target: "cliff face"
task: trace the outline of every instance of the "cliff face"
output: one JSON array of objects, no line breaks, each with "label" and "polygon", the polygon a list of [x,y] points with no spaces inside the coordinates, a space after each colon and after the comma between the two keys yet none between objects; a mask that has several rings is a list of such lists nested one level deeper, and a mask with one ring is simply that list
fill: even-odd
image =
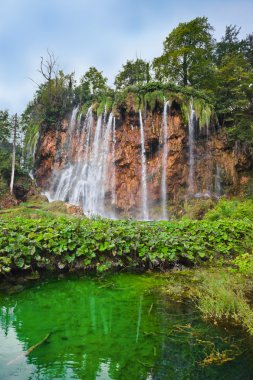
[{"label": "cliff face", "polygon": [[[233,195],[243,195],[253,193],[253,177],[252,173],[253,163],[252,152],[245,148],[238,145],[234,147],[230,146],[222,130],[218,129],[211,125],[200,130],[195,122],[192,147],[189,146],[189,127],[182,120],[179,104],[173,103],[164,116],[164,109],[158,106],[152,113],[149,109],[142,113],[145,143],[147,201],[150,217],[159,217],[161,210],[161,186],[164,167],[164,144],[167,144],[166,167],[166,197],[169,203],[179,202],[189,196],[200,197],[220,196],[224,194]],[[132,110],[128,112],[122,110],[115,119],[112,130],[98,142],[97,160],[106,154],[106,163],[101,172],[103,176],[103,183],[98,181],[97,186],[103,186],[103,201],[105,210],[112,208],[118,214],[140,216],[143,202],[143,164],[141,159],[142,151],[140,129],[140,115]],[[36,170],[35,174],[38,184],[45,190],[49,190],[59,197],[59,173],[63,173],[71,165],[83,167],[92,153],[92,143],[86,144],[87,140],[94,141],[97,127],[99,122],[94,116],[92,125],[89,131],[85,125],[84,117],[73,120],[73,112],[71,118],[63,120],[57,127],[42,128],[36,152]],[[80,169],[71,170],[70,177],[82,175]],[[164,120],[167,127],[168,140],[164,142]],[[65,192],[62,200],[70,201],[71,197],[69,193]],[[108,147],[104,145],[104,139],[108,137]],[[101,128],[105,130],[108,116]],[[190,170],[192,170],[192,185],[190,186]],[[73,182],[71,193],[76,189]],[[192,161],[190,165],[190,147]],[[63,182],[64,187],[69,182]]]}]

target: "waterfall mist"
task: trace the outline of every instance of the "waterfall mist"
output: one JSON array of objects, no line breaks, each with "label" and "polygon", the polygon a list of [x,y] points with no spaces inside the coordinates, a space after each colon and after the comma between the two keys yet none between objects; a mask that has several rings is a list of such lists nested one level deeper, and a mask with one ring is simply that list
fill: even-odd
[{"label": "waterfall mist", "polygon": [[[46,194],[50,200],[61,200],[82,207],[85,214],[89,216],[96,215],[101,215],[106,216],[107,212],[105,203],[106,201],[105,197],[106,193],[109,189],[108,172],[108,159],[112,135],[113,117],[112,112],[108,117],[105,110],[103,115],[97,118],[97,124],[94,123],[91,106],[88,110],[85,120],[81,128],[81,133],[76,137],[77,141],[76,145],[78,145],[76,161],[72,162],[71,157],[68,157],[66,166],[62,169],[54,173],[52,184],[49,192]],[[76,120],[76,108],[73,109],[71,117],[69,130],[73,131],[77,125]],[[113,187],[110,192],[114,193]]]}]

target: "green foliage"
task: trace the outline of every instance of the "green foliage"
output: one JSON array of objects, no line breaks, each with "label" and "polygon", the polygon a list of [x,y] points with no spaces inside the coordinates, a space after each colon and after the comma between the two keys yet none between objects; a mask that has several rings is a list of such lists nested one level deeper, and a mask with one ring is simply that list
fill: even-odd
[{"label": "green foliage", "polygon": [[232,141],[245,141],[249,143],[253,143],[253,123],[252,119],[253,109],[253,72],[250,65],[242,54],[234,54],[225,56],[222,61],[216,75],[217,80],[216,97],[216,108],[222,123],[228,128],[228,132]]},{"label": "green foliage", "polygon": [[9,114],[7,110],[2,111],[1,109],[0,112],[0,144],[3,144],[7,142],[10,137],[11,133],[11,122]]},{"label": "green foliage", "polygon": [[193,199],[195,198],[187,200],[184,204],[183,211],[184,212],[183,219],[188,219],[199,220],[203,219],[203,217],[208,211],[214,207],[214,201],[211,199]]},{"label": "green foliage", "polygon": [[[167,283],[163,290],[170,298],[180,302],[183,300],[192,300],[199,310],[203,318],[212,322],[216,325],[219,324],[223,325],[229,323],[240,327],[248,331],[250,335],[253,335],[253,310],[248,296],[252,291],[252,263],[251,266],[251,273],[244,271],[233,270],[219,266],[213,267],[190,269],[167,274]],[[231,263],[238,263],[240,258],[240,265],[243,265],[243,259],[250,255],[246,254],[235,258]],[[251,277],[245,275],[250,273]]]},{"label": "green foliage", "polygon": [[114,83],[116,87],[116,89],[120,89],[124,88],[128,86],[137,85],[142,85],[149,82],[150,80],[150,67],[149,63],[141,59],[135,59],[137,60],[133,61],[128,60],[124,66],[123,64],[123,68],[116,77]]},{"label": "green foliage", "polygon": [[238,54],[233,56],[229,55],[224,58],[220,67],[217,73],[217,97],[222,104],[218,105],[220,113],[224,114],[224,118],[228,114],[230,114],[232,109],[234,116],[240,116],[244,109],[247,108],[249,102],[253,96],[253,90],[250,85],[252,84],[253,80],[253,73],[250,69],[249,64],[243,56]]},{"label": "green foliage", "polygon": [[239,277],[226,272],[209,273],[205,272],[204,274],[205,278],[202,278],[202,284],[200,288],[200,292],[198,302],[198,307],[204,318],[214,321],[217,323],[223,323],[226,321],[240,325],[246,329],[253,336],[253,310],[251,309],[245,294],[246,287],[245,285],[245,281]]},{"label": "green foliage", "polygon": [[221,39],[221,41],[217,43],[216,48],[215,56],[216,56],[217,65],[220,66],[224,57],[229,56],[233,57],[232,56],[237,53],[240,52],[244,44],[242,40],[241,42],[238,37],[241,28],[239,28],[235,25],[228,25],[230,26],[226,26],[225,33],[225,34]]},{"label": "green foliage", "polygon": [[204,126],[214,115],[214,108],[212,104],[212,100],[207,92],[198,90],[191,87],[184,87],[169,83],[164,84],[157,82],[151,82],[142,86],[129,86],[121,90],[116,92],[113,105],[114,114],[118,110],[139,112],[137,111],[146,107],[149,107],[153,112],[157,104],[158,105],[163,108],[164,99],[168,100],[172,103],[174,101],[180,105],[184,123],[187,124],[190,110],[190,102],[193,96],[197,116]]},{"label": "green foliage", "polygon": [[[7,217],[0,220],[0,260],[2,273],[18,268],[33,269],[40,267],[55,268],[59,262],[66,268],[71,268],[76,266],[80,268],[96,268],[101,270],[111,266],[126,267],[132,267],[136,266],[146,268],[154,265],[162,267],[174,264],[178,262],[193,264],[216,257],[242,253],[252,248],[252,225],[244,221],[221,221],[217,222],[199,221],[184,221],[176,223],[168,222],[154,222],[150,223],[130,221],[92,220],[86,219],[82,220],[61,218],[55,219],[49,218],[33,220],[18,218],[11,220]],[[7,258],[11,260],[11,265],[6,264]]]},{"label": "green foliage", "polygon": [[99,100],[100,98],[105,96],[107,91],[108,91],[107,82],[107,78],[103,76],[102,72],[100,72],[94,67],[90,67],[89,69],[84,75],[81,79],[80,85],[76,87],[75,92],[76,100],[81,103],[84,103],[92,99],[95,100],[93,99]]},{"label": "green foliage", "polygon": [[[13,137],[13,133],[14,117],[10,115],[8,111],[0,111],[0,198],[3,198],[9,190],[9,187],[11,175],[11,168],[13,147],[12,142]],[[19,122],[16,127],[16,153],[15,174],[15,178],[14,185],[15,187],[16,180],[22,177],[27,174],[23,167],[23,160],[22,143]]]},{"label": "green foliage", "polygon": [[210,221],[214,221],[222,219],[237,220],[242,219],[253,223],[253,201],[249,199],[247,200],[230,200],[220,199],[214,208],[206,213],[205,219]]},{"label": "green foliage", "polygon": [[154,59],[153,66],[156,79],[160,81],[164,81],[171,80],[186,86],[190,84],[198,88],[208,88],[207,84],[209,81],[209,88],[210,86],[210,79],[213,74],[212,54],[214,47],[213,39],[211,33],[213,30],[206,17],[198,17],[186,23],[180,23],[168,36],[164,42],[164,52],[161,57]]},{"label": "green foliage", "polygon": [[245,253],[235,258],[232,262],[236,267],[236,270],[235,268],[231,268],[230,271],[233,272],[238,272],[243,274],[244,275],[248,275],[252,276],[253,274],[253,251],[250,255],[250,253]]},{"label": "green foliage", "polygon": [[164,99],[165,97],[164,92],[160,90],[158,90],[151,92],[147,92],[144,96],[144,102],[153,112],[157,104],[161,104],[160,105],[164,103]]}]

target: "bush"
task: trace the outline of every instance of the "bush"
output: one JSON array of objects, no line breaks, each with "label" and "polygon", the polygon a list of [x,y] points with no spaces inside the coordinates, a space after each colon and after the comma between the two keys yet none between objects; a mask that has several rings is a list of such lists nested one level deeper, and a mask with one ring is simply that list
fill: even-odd
[{"label": "bush", "polygon": [[98,219],[98,220],[61,218],[55,219],[47,218],[38,220],[18,218],[11,220],[3,218],[0,222],[0,273],[4,273],[18,269],[26,269],[47,268],[52,269],[61,268],[72,269],[77,268],[88,269],[92,268],[102,271],[115,266],[123,268],[130,267],[149,268],[171,266],[178,262],[185,264],[193,265],[209,259],[236,254],[240,254],[251,249],[253,234],[251,223],[244,221],[226,221],[212,222],[204,221],[154,222],[117,221]]},{"label": "bush", "polygon": [[227,200],[221,199],[214,208],[206,213],[205,218],[207,220],[213,221],[221,219],[230,219],[234,220],[243,219],[253,222],[253,201],[249,199],[247,200]]}]

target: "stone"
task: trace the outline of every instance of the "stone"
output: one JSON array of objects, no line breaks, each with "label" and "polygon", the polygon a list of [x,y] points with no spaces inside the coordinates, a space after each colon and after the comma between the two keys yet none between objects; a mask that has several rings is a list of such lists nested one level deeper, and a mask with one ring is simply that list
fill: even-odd
[{"label": "stone", "polygon": [[67,203],[65,203],[67,214],[78,215],[83,215],[83,211],[81,207],[77,206]]}]

